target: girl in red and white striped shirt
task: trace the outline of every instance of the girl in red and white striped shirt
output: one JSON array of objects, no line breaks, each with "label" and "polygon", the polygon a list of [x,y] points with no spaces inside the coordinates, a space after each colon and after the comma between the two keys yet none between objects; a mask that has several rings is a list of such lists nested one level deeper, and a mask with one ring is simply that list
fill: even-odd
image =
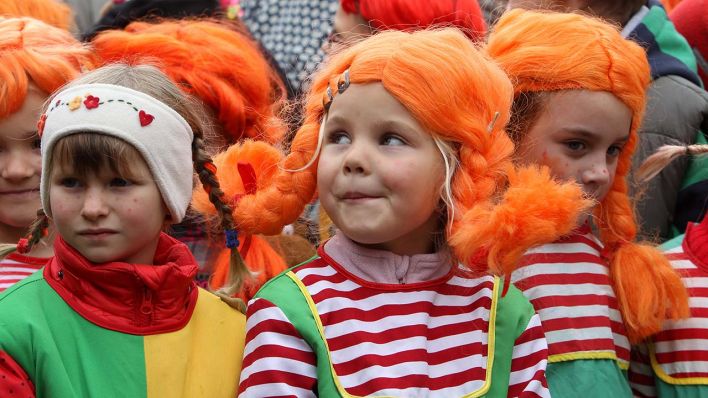
[{"label": "girl in red and white striped shirt", "polygon": [[[667,255],[672,265],[680,274],[689,294],[689,304],[691,313],[689,319],[666,322],[659,333],[652,336],[651,340],[633,352],[629,375],[634,395],[638,397],[653,397],[672,398],[708,396],[708,220],[705,216],[705,192],[694,191],[696,202],[703,202],[702,219],[698,224],[689,223],[685,234],[679,236],[663,244],[662,248]],[[646,160],[637,173],[639,179],[646,182],[656,175],[674,159],[686,155],[695,155],[689,169],[697,174],[705,173],[708,150],[708,145],[691,145],[687,147],[681,146],[664,146]]]},{"label": "girl in red and white striped shirt", "polygon": [[[545,377],[547,348],[538,317],[521,293],[492,274],[511,268],[529,247],[549,241],[571,230],[584,202],[576,184],[559,185],[536,167],[515,171],[511,163],[512,144],[503,129],[509,116],[513,88],[504,73],[456,29],[430,31],[380,33],[332,57],[315,79],[307,102],[304,126],[295,135],[290,152],[273,185],[239,200],[234,213],[249,227],[245,214],[252,214],[253,222],[281,220],[284,225],[297,216],[317,188],[321,204],[340,232],[320,247],[316,258],[270,280],[248,304],[247,336],[240,390],[240,397],[286,396],[305,397],[395,396],[408,397],[549,397]],[[550,207],[550,197],[564,199]]]},{"label": "girl in red and white striped shirt", "polygon": [[[635,243],[637,228],[627,191],[626,177],[629,171],[643,113],[650,68],[643,49],[620,35],[616,28],[600,20],[573,14],[556,14],[511,10],[501,18],[489,39],[488,49],[515,83],[515,99],[510,130],[518,148],[517,153],[522,162],[549,165],[555,178],[577,182],[596,203],[591,221],[589,215],[583,216],[576,230],[557,241],[529,251],[513,273],[512,281],[533,304],[540,317],[549,347],[548,382],[552,395],[562,397],[630,397],[631,392],[627,376],[631,344],[641,341],[660,329],[664,320],[688,315],[687,296],[680,279],[663,254],[652,245]],[[592,232],[590,222],[599,230],[599,240]]]}]

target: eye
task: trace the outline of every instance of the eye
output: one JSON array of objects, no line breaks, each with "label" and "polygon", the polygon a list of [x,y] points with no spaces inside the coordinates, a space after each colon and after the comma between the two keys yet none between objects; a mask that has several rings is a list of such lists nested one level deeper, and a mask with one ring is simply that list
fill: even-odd
[{"label": "eye", "polygon": [[386,134],[382,137],[381,144],[381,145],[394,146],[401,146],[406,145],[406,142],[400,137],[394,134]]},{"label": "eye", "polygon": [[340,131],[336,131],[329,134],[327,140],[329,143],[341,145],[346,145],[351,143],[351,140],[349,136],[344,132]]},{"label": "eye", "polygon": [[132,184],[129,180],[122,178],[113,178],[110,182],[110,186],[115,187],[126,187],[132,185]]},{"label": "eye", "polygon": [[607,155],[611,157],[615,157],[619,156],[622,151],[623,147],[619,145],[614,145],[609,148],[608,147]]},{"label": "eye", "polygon": [[577,152],[584,150],[586,147],[585,143],[584,143],[580,141],[568,141],[564,143],[568,149],[572,151]]},{"label": "eye", "polygon": [[60,180],[59,185],[66,188],[77,188],[81,186],[79,179],[72,177],[65,177]]}]

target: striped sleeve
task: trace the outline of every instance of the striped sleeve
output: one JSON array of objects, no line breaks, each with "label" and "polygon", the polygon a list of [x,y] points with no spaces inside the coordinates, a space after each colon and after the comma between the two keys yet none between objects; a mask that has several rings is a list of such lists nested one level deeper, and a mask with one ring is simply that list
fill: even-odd
[{"label": "striped sleeve", "polygon": [[630,386],[635,397],[644,398],[652,398],[657,396],[655,388],[654,374],[652,368],[648,350],[646,344],[642,344],[637,346],[632,347],[630,366],[628,373]]},{"label": "striped sleeve", "polygon": [[246,341],[239,391],[239,398],[285,397],[315,397],[314,390],[317,378],[316,369],[316,358],[311,348],[281,310],[267,299],[257,298],[248,303]]},{"label": "striped sleeve", "polygon": [[0,349],[0,396],[5,397],[26,397],[31,398],[35,397],[35,387],[27,374],[17,362],[5,352]]},{"label": "striped sleeve", "polygon": [[547,344],[541,324],[539,316],[534,314],[523,333],[516,339],[512,354],[511,372],[509,382],[508,397],[522,397],[520,398],[545,397],[550,398],[550,393],[548,389],[545,372],[547,364],[548,352]]}]

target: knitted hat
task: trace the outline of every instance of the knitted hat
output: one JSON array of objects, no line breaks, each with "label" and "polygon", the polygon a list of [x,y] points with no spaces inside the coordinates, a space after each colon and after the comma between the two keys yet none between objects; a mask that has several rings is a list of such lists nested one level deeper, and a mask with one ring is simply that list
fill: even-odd
[{"label": "knitted hat", "polygon": [[51,217],[49,197],[49,167],[52,161],[53,147],[63,137],[74,134],[88,132],[107,135],[123,140],[135,148],[145,160],[174,222],[178,224],[183,218],[190,202],[193,185],[192,146],[193,133],[188,123],[179,114],[162,102],[146,94],[125,87],[107,84],[85,84],[67,88],[54,96],[47,111],[41,116],[38,125],[38,133],[41,137],[42,171],[40,190],[42,203],[45,213]]}]

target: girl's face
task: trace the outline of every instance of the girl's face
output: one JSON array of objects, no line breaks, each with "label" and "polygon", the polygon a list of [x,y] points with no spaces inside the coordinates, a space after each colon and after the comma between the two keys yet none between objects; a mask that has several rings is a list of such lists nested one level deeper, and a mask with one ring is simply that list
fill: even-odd
[{"label": "girl's face", "polygon": [[96,263],[119,261],[131,263],[152,264],[160,233],[168,214],[160,193],[144,160],[138,158],[131,164],[131,178],[124,177],[106,167],[85,177],[80,177],[68,167],[59,167],[52,172],[50,183],[50,202],[53,222],[62,238],[91,262]]},{"label": "girl's face", "polygon": [[582,90],[566,90],[550,94],[546,99],[540,114],[521,142],[517,152],[524,162],[548,165],[554,177],[561,180],[578,182],[588,196],[599,202],[603,200],[613,185],[618,159],[629,137],[632,118],[631,109],[609,92]]},{"label": "girl's face", "polygon": [[39,139],[36,126],[43,102],[47,99],[47,95],[30,85],[27,96],[21,108],[16,112],[0,121],[0,229],[19,229],[24,232],[36,217],[37,211],[41,207],[39,193],[41,166],[41,156],[39,148]]},{"label": "girl's face", "polygon": [[388,93],[381,83],[353,84],[333,100],[325,126],[323,145],[318,164],[317,177],[320,202],[340,231],[352,240],[371,248],[390,251],[402,255],[425,253],[433,250],[434,234],[440,231],[439,218],[440,193],[444,178],[444,166],[441,153],[431,137],[401,103]]}]

